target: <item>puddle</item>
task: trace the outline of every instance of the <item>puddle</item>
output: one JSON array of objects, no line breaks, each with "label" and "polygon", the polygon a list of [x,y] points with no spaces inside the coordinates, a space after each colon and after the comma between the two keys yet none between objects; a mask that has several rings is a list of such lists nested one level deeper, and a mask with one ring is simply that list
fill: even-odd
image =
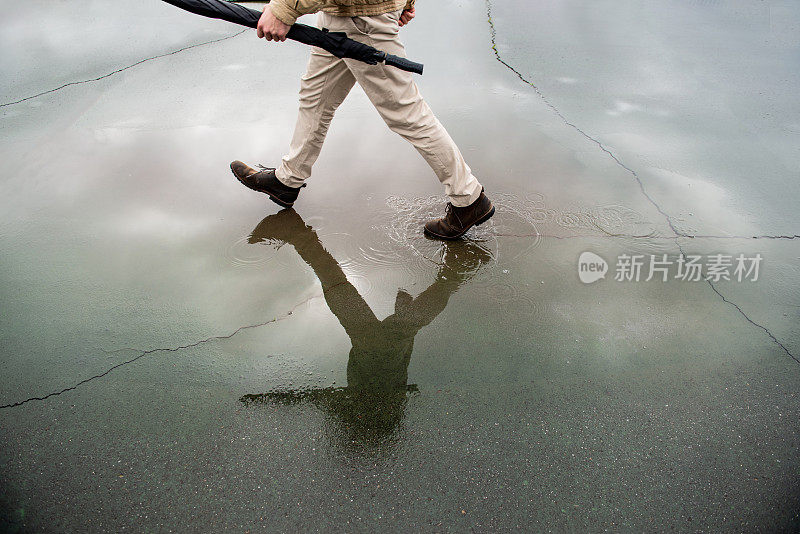
[{"label": "puddle", "polygon": [[[425,238],[421,226],[445,211],[440,185],[416,152],[388,129],[358,88],[338,110],[312,179],[293,211],[284,211],[234,181],[227,166],[232,159],[278,162],[294,127],[298,85],[309,51],[298,43],[267,44],[248,33],[211,43],[238,31],[225,23],[192,17],[162,2],[88,0],[80,11],[67,2],[14,2],[1,28],[0,101],[2,106],[0,260],[2,404],[29,401],[0,412],[0,484],[26,531],[110,529],[217,531],[378,530],[594,530],[624,525],[631,530],[737,530],[745,523],[762,530],[791,530],[796,517],[797,427],[797,392],[798,301],[797,179],[797,9],[788,3],[648,2],[631,11],[618,3],[494,2],[492,14],[497,51],[521,76],[496,60],[485,2],[427,2],[404,32],[410,56],[427,63],[419,87],[466,156],[496,207],[496,216],[452,245]],[[610,263],[621,253],[675,254],[675,242],[660,208],[685,232],[709,237],[681,241],[687,251],[763,254],[764,269],[758,283],[615,282],[612,277],[582,285],[575,265],[582,251],[593,251]],[[41,11],[84,40],[40,30]],[[779,239],[716,239],[753,233],[787,236]],[[141,24],[122,24],[131,12]]]}]

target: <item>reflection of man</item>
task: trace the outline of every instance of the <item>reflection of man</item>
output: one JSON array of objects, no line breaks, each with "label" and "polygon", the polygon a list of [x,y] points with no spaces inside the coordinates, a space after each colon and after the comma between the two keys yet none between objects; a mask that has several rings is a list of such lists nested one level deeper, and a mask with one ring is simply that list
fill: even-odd
[{"label": "reflection of man", "polygon": [[[276,170],[264,167],[259,171],[237,160],[230,165],[234,175],[247,187],[266,194],[275,202],[284,207],[291,207],[305,183],[320,152],[329,126],[335,112],[356,82],[361,86],[389,128],[409,141],[429,164],[443,185],[450,200],[445,217],[425,223],[425,232],[431,236],[446,239],[458,239],[472,226],[488,220],[494,214],[494,208],[454,142],[423,99],[410,73],[384,65],[369,65],[355,60],[338,58],[320,48],[313,48],[306,73],[301,82],[299,111],[295,131],[289,149]],[[321,11],[317,24],[332,31],[344,32],[351,38],[392,54],[405,57],[405,49],[399,38],[399,28],[415,17],[414,0],[273,0],[265,7],[258,24],[258,36],[279,42],[284,41],[290,26],[300,15]]]},{"label": "reflection of man", "polygon": [[352,346],[348,360],[346,388],[329,388],[298,391],[289,390],[242,397],[245,402],[280,402],[291,403],[308,400],[339,420],[352,438],[369,441],[379,440],[391,434],[401,420],[408,391],[415,387],[407,385],[407,373],[416,334],[443,311],[451,295],[475,274],[480,266],[489,260],[490,256],[478,246],[470,243],[451,243],[445,252],[444,263],[431,286],[414,299],[402,289],[398,291],[395,303],[395,313],[379,321],[331,255],[324,249],[315,232],[294,210],[284,210],[264,219],[253,232],[249,242],[254,243],[266,240],[279,240],[292,244],[300,256],[314,271],[321,283],[325,300],[351,339]]}]

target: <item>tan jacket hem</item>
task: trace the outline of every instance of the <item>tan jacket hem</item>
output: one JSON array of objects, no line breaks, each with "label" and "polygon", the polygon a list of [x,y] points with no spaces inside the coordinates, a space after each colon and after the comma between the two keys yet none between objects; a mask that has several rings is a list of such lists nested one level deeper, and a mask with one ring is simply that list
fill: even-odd
[{"label": "tan jacket hem", "polygon": [[415,0],[364,0],[360,3],[349,5],[344,5],[335,0],[272,0],[269,6],[276,18],[289,25],[294,24],[299,17],[305,14],[314,13],[321,10],[329,14],[337,16],[373,16],[403,9],[410,9],[414,6]]},{"label": "tan jacket hem", "polygon": [[327,4],[321,9],[326,13],[337,16],[373,16],[404,9],[409,9],[413,7],[414,1],[400,0],[387,0],[374,3],[354,5],[349,6],[336,4]]}]

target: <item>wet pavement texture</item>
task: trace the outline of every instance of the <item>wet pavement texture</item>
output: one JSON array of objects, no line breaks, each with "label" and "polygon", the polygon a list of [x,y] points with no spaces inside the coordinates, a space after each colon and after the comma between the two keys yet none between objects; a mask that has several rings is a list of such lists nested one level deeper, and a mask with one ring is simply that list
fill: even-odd
[{"label": "wet pavement texture", "polygon": [[[4,529],[15,531],[180,531],[553,530],[796,530],[798,523],[800,339],[800,223],[798,219],[800,7],[791,2],[505,2],[459,1],[419,2],[417,19],[401,32],[410,58],[426,63],[419,89],[461,148],[498,211],[463,242],[443,244],[422,237],[421,223],[445,208],[438,181],[412,147],[387,129],[357,86],[339,110],[313,175],[294,209],[286,212],[238,183],[227,169],[231,159],[275,165],[290,140],[308,49],[296,43],[269,45],[231,24],[194,17],[157,1],[57,2],[3,2],[0,45],[1,192],[0,196],[2,387],[0,391],[0,499]],[[757,280],[683,280],[673,277],[617,282],[614,271],[621,255],[681,255],[762,257]],[[610,263],[606,278],[586,285],[578,277],[578,257],[588,250]]]}]

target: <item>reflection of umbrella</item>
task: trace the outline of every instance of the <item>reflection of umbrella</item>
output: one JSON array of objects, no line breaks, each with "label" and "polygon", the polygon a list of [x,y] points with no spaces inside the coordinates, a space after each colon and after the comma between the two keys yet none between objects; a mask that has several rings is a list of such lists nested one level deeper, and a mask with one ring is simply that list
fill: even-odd
[{"label": "reflection of umbrella", "polygon": [[[322,48],[339,58],[351,58],[373,65],[381,62],[411,72],[422,74],[423,65],[395,55],[389,54],[357,41],[347,38],[344,32],[330,32],[298,23],[292,25],[286,37],[305,44]],[[211,18],[215,18],[250,27],[255,28],[262,13],[243,6],[222,0],[163,0],[168,3],[190,12]]]}]

